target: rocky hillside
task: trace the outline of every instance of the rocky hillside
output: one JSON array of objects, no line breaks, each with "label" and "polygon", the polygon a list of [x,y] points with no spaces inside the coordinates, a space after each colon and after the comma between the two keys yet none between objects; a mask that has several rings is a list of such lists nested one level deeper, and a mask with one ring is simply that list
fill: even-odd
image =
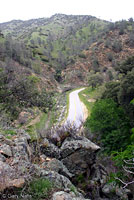
[{"label": "rocky hillside", "polygon": [[116,77],[115,68],[119,65],[117,64],[124,61],[127,57],[132,56],[134,55],[134,23],[130,18],[130,21],[125,21],[117,22],[113,24],[110,24],[98,40],[94,43],[87,49],[82,52],[81,56],[78,57],[76,61],[73,65],[68,65],[67,69],[66,69],[62,72],[63,80],[67,83],[73,82],[75,84],[76,82],[82,85],[84,81],[85,85],[88,81],[88,77],[94,72],[94,73],[99,72],[103,77],[104,81],[108,81],[112,78],[118,78]]}]

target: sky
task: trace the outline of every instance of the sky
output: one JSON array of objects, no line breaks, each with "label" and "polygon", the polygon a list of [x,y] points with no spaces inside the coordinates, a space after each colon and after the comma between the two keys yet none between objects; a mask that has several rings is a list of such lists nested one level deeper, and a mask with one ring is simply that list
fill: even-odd
[{"label": "sky", "polygon": [[26,20],[30,19],[46,17],[49,17],[57,13],[67,14],[78,15],[90,15],[95,16],[102,19],[110,21],[116,21],[124,19],[128,20],[131,16],[132,17],[134,18],[134,0],[1,0],[0,4],[1,8],[0,15],[0,23],[3,22],[10,21],[16,19]]}]

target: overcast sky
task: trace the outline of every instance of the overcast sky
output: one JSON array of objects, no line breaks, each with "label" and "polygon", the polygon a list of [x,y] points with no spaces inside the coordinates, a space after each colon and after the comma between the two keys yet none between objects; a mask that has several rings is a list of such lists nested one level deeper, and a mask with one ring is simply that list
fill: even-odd
[{"label": "overcast sky", "polygon": [[49,17],[56,13],[70,14],[79,15],[77,14],[84,15],[90,15],[98,17],[102,19],[115,21],[125,19],[129,19],[130,17],[134,17],[134,0],[1,0],[0,5],[1,9],[0,14],[0,22],[4,22],[16,19],[28,20],[29,19],[45,17]]}]

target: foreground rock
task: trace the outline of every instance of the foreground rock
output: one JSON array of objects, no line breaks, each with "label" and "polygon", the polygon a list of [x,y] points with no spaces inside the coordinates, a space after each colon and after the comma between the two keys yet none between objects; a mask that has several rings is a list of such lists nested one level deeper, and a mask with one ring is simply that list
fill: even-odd
[{"label": "foreground rock", "polygon": [[42,153],[49,157],[55,158],[59,159],[60,157],[60,149],[46,138],[44,138],[41,145],[40,149]]},{"label": "foreground rock", "polygon": [[62,162],[54,158],[52,159],[50,159],[46,157],[46,160],[41,164],[41,168],[45,168],[43,169],[48,170],[54,171],[61,174],[62,175],[69,178],[72,178],[74,175],[69,172],[69,171]]},{"label": "foreground rock", "polygon": [[61,192],[57,192],[53,194],[52,199],[53,200],[88,200],[90,199],[86,199],[81,197],[75,197],[77,196],[73,193],[67,193],[63,191],[59,191]]},{"label": "foreground rock", "polygon": [[26,180],[22,177],[15,178],[18,176],[16,176],[16,172],[12,167],[5,163],[1,161],[0,162],[0,192],[4,191],[7,188],[14,187],[18,188],[22,188],[23,184],[24,185],[25,181]]},{"label": "foreground rock", "polygon": [[67,138],[63,143],[61,147],[61,155],[63,164],[70,170],[70,172],[76,175],[77,174],[86,173],[88,168],[94,164],[95,163],[96,153],[100,148],[100,147],[96,145],[89,140],[84,137],[78,137],[74,138]]},{"label": "foreground rock", "polygon": [[[11,190],[15,192],[17,188],[23,188],[24,193],[27,195],[29,184],[32,180],[39,179],[49,180],[53,186],[52,192],[49,199],[56,200],[84,200],[88,199],[95,200],[120,200],[124,198],[127,200],[128,196],[126,190],[124,194],[123,189],[108,185],[107,184],[107,172],[105,168],[100,164],[96,164],[96,152],[99,151],[100,147],[93,143],[85,137],[68,135],[62,142],[60,146],[56,146],[50,139],[44,138],[41,143],[35,142],[30,142],[30,136],[24,131],[20,130],[17,136],[13,136],[11,140],[8,139],[1,135],[0,136],[0,199],[2,194],[3,193],[10,194]],[[114,188],[115,192],[113,194]]]}]

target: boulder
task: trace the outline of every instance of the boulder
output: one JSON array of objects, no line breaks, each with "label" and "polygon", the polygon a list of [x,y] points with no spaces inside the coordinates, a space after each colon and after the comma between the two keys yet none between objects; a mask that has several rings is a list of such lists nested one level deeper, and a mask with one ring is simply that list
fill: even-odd
[{"label": "boulder", "polygon": [[0,144],[0,153],[6,156],[7,156],[11,157],[12,155],[11,147],[10,146],[6,144],[2,144],[1,146]]},{"label": "boulder", "polygon": [[7,164],[1,161],[0,162],[0,191],[2,191],[9,186],[8,184],[10,180],[12,180],[15,174],[15,173],[14,169]]},{"label": "boulder", "polygon": [[5,162],[6,160],[5,156],[1,154],[0,155],[0,161]]},{"label": "boulder", "polygon": [[87,172],[87,168],[89,172],[89,166],[93,165],[95,161],[96,155],[96,150],[97,152],[100,148],[100,147],[96,145],[89,140],[84,137],[78,137],[80,138],[76,139],[70,138],[72,139],[67,138],[63,143],[60,150],[61,150],[61,156],[63,164],[67,167],[72,174],[79,174]]},{"label": "boulder", "polygon": [[89,140],[87,138],[80,136],[82,137],[71,138],[73,137],[68,137],[63,143],[60,149],[61,150],[61,154],[62,158],[65,158],[75,152],[80,149],[86,150],[86,151],[88,150],[94,152],[98,151],[100,148],[100,147],[93,143]]},{"label": "boulder", "polygon": [[9,180],[9,181],[7,185],[7,187],[13,187],[18,188],[22,188],[25,183],[25,179],[23,178],[17,178],[19,179]]},{"label": "boulder", "polygon": [[[42,163],[41,167],[45,169],[45,170],[49,170],[57,172],[62,175],[66,176],[66,177],[70,178],[74,175],[70,173],[68,169],[64,166],[62,162],[54,158],[52,159],[48,159],[48,162],[46,162],[46,161]],[[47,161],[47,158],[46,159]]]},{"label": "boulder", "polygon": [[52,197],[52,200],[88,200],[90,199],[86,199],[81,196],[80,197],[76,197],[75,193],[71,192],[72,193],[63,192],[65,191],[61,191],[59,192],[55,192]]},{"label": "boulder", "polygon": [[43,169],[39,169],[38,167],[38,175],[43,178],[50,179],[48,180],[52,182],[52,184],[53,184],[58,188],[59,188],[67,192],[71,192],[71,190],[73,187],[78,195],[79,193],[75,187],[68,178],[62,175],[61,175],[58,173],[54,171],[47,171]]},{"label": "boulder", "polygon": [[47,156],[52,158],[56,158],[59,159],[60,157],[60,150],[57,146],[50,142],[49,141],[49,140],[45,138],[42,143],[40,147],[41,153],[45,154]]}]

